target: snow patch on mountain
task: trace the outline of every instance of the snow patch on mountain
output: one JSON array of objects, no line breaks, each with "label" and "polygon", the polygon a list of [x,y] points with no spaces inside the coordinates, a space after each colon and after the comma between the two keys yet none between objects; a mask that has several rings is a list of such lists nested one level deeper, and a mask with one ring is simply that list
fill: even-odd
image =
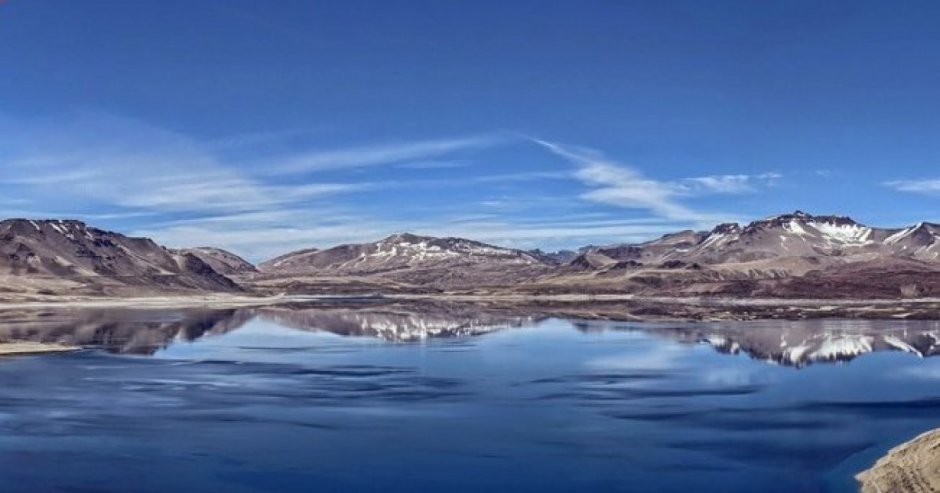
[{"label": "snow patch on mountain", "polygon": [[836,224],[828,222],[818,222],[812,221],[807,224],[823,234],[824,238],[832,242],[847,244],[866,244],[871,242],[872,229],[867,227],[856,224]]}]

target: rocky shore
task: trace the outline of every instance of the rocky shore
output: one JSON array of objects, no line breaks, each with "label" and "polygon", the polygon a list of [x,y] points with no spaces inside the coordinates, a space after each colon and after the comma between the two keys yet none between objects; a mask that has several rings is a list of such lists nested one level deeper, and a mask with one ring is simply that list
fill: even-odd
[{"label": "rocky shore", "polygon": [[940,428],[923,434],[893,449],[880,459],[869,469],[860,473],[856,477],[861,484],[861,492],[866,493],[906,492],[910,493],[931,492],[940,491]]}]

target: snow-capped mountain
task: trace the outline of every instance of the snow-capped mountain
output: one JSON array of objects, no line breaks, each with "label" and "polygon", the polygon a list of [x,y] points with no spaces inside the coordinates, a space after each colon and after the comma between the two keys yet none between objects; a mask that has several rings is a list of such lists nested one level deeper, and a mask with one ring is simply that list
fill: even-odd
[{"label": "snow-capped mountain", "polygon": [[884,240],[884,244],[890,247],[896,255],[931,261],[940,261],[940,224],[926,223],[922,222],[917,225],[894,232]]},{"label": "snow-capped mountain", "polygon": [[90,227],[83,222],[72,220],[38,220],[12,219],[0,222],[0,276],[11,276],[7,286],[27,292],[38,292],[72,289],[77,292],[106,293],[130,286],[154,290],[181,289],[220,291],[237,291],[238,286],[193,254],[169,250],[146,238],[135,238]]},{"label": "snow-capped mountain", "polygon": [[552,266],[550,262],[529,252],[499,247],[461,238],[437,238],[404,233],[393,235],[373,243],[343,245],[321,250],[310,249],[288,254],[260,264],[259,268],[263,274],[379,275],[395,278],[409,277],[417,272],[423,272],[422,278],[433,281],[448,277],[465,277],[487,271],[493,274],[544,271]]},{"label": "snow-capped mountain", "polygon": [[506,248],[460,238],[441,238],[402,233],[375,242],[296,251],[254,266],[233,253],[210,247],[169,250],[146,238],[134,238],[93,228],[77,221],[15,219],[0,222],[0,276],[13,276],[8,291],[30,294],[119,294],[132,287],[153,292],[184,289],[214,291],[248,290],[263,293],[318,294],[396,292],[426,293],[431,292],[558,294],[630,294],[660,296],[697,296],[839,298],[919,298],[940,296],[940,225],[923,223],[905,228],[880,228],[864,225],[844,216],[816,216],[799,211],[744,224],[721,224],[709,231],[680,231],[645,243],[590,247],[555,254]]},{"label": "snow-capped mountain", "polygon": [[940,261],[940,226],[924,223],[900,230],[869,227],[844,216],[814,216],[801,211],[775,216],[742,226],[734,223],[723,224],[707,232],[686,231],[665,236],[659,239],[636,245],[620,245],[590,249],[588,253],[609,258],[609,263],[628,260],[654,265],[672,261],[706,264],[722,264],[756,262],[787,258],[808,260],[807,268],[817,265],[820,259],[836,259],[838,263],[869,260],[880,257],[894,257],[928,261]]}]

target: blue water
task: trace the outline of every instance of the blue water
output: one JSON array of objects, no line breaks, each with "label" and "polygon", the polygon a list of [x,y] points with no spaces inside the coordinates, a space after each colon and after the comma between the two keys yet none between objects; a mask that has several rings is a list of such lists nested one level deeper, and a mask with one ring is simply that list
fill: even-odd
[{"label": "blue water", "polygon": [[[940,358],[922,358],[900,351],[875,351],[841,363],[815,363],[799,368],[765,361],[752,354],[723,354],[709,345],[671,337],[637,324],[542,319],[480,335],[404,342],[286,327],[270,317],[244,317],[244,322],[217,332],[176,333],[143,355],[130,355],[104,346],[75,353],[0,359],[0,492],[126,492],[495,491],[659,491],[770,492],[855,491],[853,476],[893,445],[940,424]],[[899,322],[883,322],[889,330],[908,330]],[[814,322],[813,330],[830,330],[825,322]],[[771,321],[754,330],[775,330]]]}]

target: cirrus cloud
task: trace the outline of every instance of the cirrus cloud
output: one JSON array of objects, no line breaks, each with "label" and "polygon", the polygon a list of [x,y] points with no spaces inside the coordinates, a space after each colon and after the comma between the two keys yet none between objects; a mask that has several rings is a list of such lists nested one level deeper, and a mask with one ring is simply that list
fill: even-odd
[{"label": "cirrus cloud", "polygon": [[935,178],[933,179],[907,180],[895,180],[886,182],[883,184],[898,191],[905,192],[927,194],[940,194],[940,178]]},{"label": "cirrus cloud", "polygon": [[581,199],[626,208],[647,210],[664,218],[705,223],[719,221],[729,218],[727,214],[708,213],[694,210],[682,202],[683,198],[706,194],[733,194],[753,192],[760,186],[771,185],[781,178],[780,174],[771,172],[755,175],[714,175],[674,180],[659,180],[646,176],[638,169],[612,160],[595,150],[562,145],[544,140],[533,139],[536,143],[577,166],[574,177],[591,189],[581,194]]}]

